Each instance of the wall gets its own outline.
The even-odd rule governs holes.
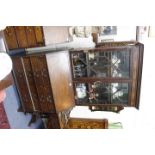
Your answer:
[[[125,41],[136,40],[136,26],[117,26],[117,34],[115,35],[111,35],[99,36],[98,41],[98,42],[102,42],[100,41],[108,39],[113,39],[115,41]]]
[[[68,26],[43,26],[44,35],[45,41],[45,45],[60,43],[67,42],[69,39]]]
[[[43,29],[44,33],[45,45],[48,47],[46,48],[50,47],[52,49],[69,48],[90,48],[95,46],[94,42],[93,44],[93,40],[92,36],[86,37],[76,37],[75,35],[71,36],[69,36],[69,26],[44,26]]]
[[[154,70],[155,63],[155,38],[144,38],[146,39],[142,39],[141,42],[144,43],[144,54],[143,65],[142,80],[141,89],[140,106],[140,111],[142,112],[145,119],[143,121],[146,125],[147,126],[152,128],[155,129],[155,114],[154,110],[155,108],[154,99],[155,93],[154,95],[155,89],[155,69]]]

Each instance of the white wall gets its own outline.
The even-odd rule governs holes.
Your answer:
[[[144,52],[143,65],[142,80],[141,89],[140,106],[140,110],[143,114],[143,116],[145,119],[144,123],[146,121],[148,126],[151,125],[155,130],[155,38],[144,38],[146,39],[141,41],[144,43]]]
[[[111,35],[99,36],[98,41],[99,42],[101,42],[103,40],[110,39],[114,39],[114,41],[125,41],[136,40],[136,26],[117,26],[117,34],[115,35]]]
[[[45,44],[46,46],[51,44],[62,43],[66,42],[70,39],[69,38],[68,26],[43,26],[44,36],[45,40]]]

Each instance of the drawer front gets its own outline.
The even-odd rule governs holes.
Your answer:
[[[10,26],[6,27],[6,29],[4,31],[5,38],[7,43],[8,48],[10,49],[14,49],[18,48],[18,46],[17,39],[15,34],[15,30],[13,26]]]
[[[41,26],[35,26],[34,28],[36,39],[37,45],[40,46],[44,46],[45,45],[44,40],[43,30]]]
[[[19,47],[20,48],[24,48],[28,47],[28,45],[26,35],[25,27],[23,26],[15,26],[15,30],[18,43]]]
[[[15,79],[18,91],[19,91],[20,97],[22,101],[22,106],[25,112],[33,112],[34,110],[32,102],[30,95],[30,92],[27,84],[26,77],[24,71],[22,60],[21,58],[14,58],[16,57],[12,58],[13,64],[13,69],[15,77]]]
[[[31,98],[34,110],[35,111],[39,111],[41,110],[38,97],[37,91],[34,79],[31,65],[30,58],[28,57],[24,57],[23,60],[24,64],[25,72],[27,78],[28,84],[30,91]]]
[[[30,58],[32,66],[33,74],[36,86],[39,99],[41,108],[42,113],[43,112],[55,112],[54,100],[53,99],[52,91],[47,68],[46,60],[44,55],[40,55],[42,56],[33,56]]]
[[[27,38],[28,47],[33,47],[37,46],[36,38],[35,35],[34,26],[26,26],[25,29],[26,34]]]

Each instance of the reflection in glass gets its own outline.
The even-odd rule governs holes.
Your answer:
[[[100,52],[91,52],[87,54],[89,54],[88,58],[89,58],[88,68],[89,68],[88,72],[88,76],[93,77],[124,77],[129,77],[129,51],[105,51],[107,52],[100,51],[102,52],[98,51]]]
[[[84,83],[77,83],[79,84],[75,84],[76,93],[76,97],[75,98],[77,102],[77,104],[84,104],[89,103],[89,96],[88,85]]]
[[[124,77],[129,77],[129,50],[128,52],[122,51],[120,52],[113,52],[112,54],[111,63],[112,61],[111,66],[111,71],[112,77],[122,77],[126,78]]]
[[[98,81],[91,84],[81,83],[75,85],[76,89],[76,95],[77,103],[80,104],[85,104],[89,103],[96,104],[128,104],[128,83],[103,83]]]
[[[129,51],[96,51],[94,52],[90,52],[86,53],[82,52],[74,53],[72,55],[73,64],[73,68],[74,78],[83,77],[117,77],[128,78],[129,76],[130,64],[129,62],[130,60],[129,53],[130,55]]]
[[[92,77],[105,77],[109,76],[109,71],[110,59],[108,59],[109,55],[109,53],[105,52],[95,52],[93,53],[89,53],[89,63],[88,68],[89,66],[89,71],[88,75]],[[91,56],[90,58],[90,55],[94,55],[93,57]]]
[[[86,57],[85,53],[80,52],[78,53],[72,54],[73,66],[73,70],[74,78],[82,77],[86,77],[87,75],[87,68]]]
[[[76,93],[78,98],[81,99],[85,98],[87,95],[86,89],[86,85],[82,83],[81,83],[77,85],[76,88]]]
[[[126,83],[112,83],[111,86],[111,92],[112,96],[111,100],[112,98],[112,103],[123,103],[127,104],[128,102],[128,84]]]
[[[93,101],[96,103],[107,103],[108,104],[110,100],[110,95],[111,91],[110,88],[110,84],[106,83],[96,82],[95,83],[91,85],[91,86],[93,90],[93,92],[91,93],[95,94],[95,97]]]

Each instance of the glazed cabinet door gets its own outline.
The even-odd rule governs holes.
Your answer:
[[[56,108],[57,112],[63,111],[68,109],[74,106],[74,95],[72,83],[71,67],[70,66],[69,52],[67,51],[62,51],[58,52],[47,54],[46,55],[47,62],[49,74],[51,85],[53,91],[53,95]]]
[[[139,73],[141,69],[139,68],[141,59],[140,58],[140,53],[139,46],[125,46],[127,47],[111,48],[97,48],[93,50],[85,51],[75,51],[71,52],[72,69],[73,77],[74,88],[75,94],[76,104],[81,105],[99,104],[106,105],[110,104],[111,105],[116,105],[131,106],[138,107],[138,91],[139,87],[138,87],[140,79],[140,75]]]

